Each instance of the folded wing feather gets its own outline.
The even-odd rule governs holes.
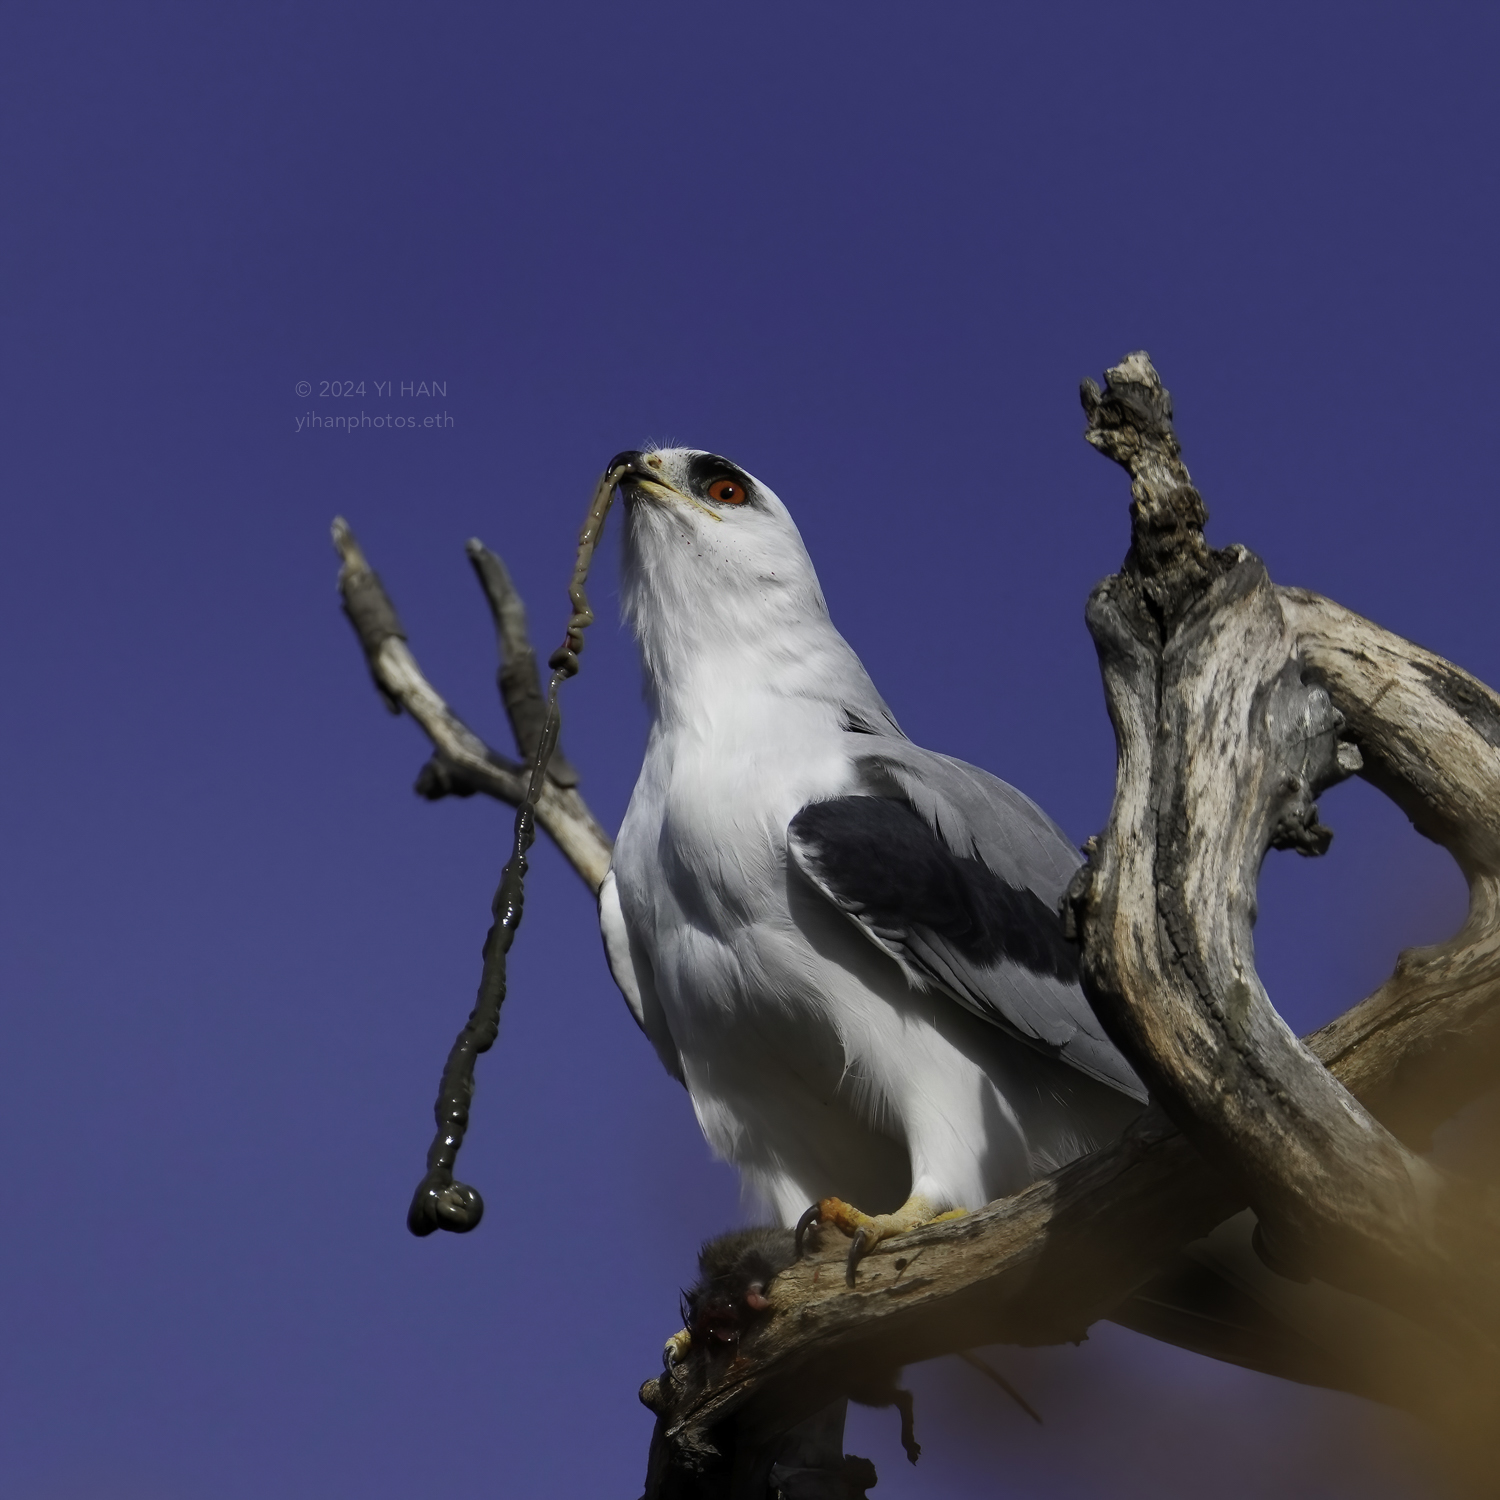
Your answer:
[[[884,741],[859,761],[867,793],[810,803],[788,825],[788,853],[799,872],[899,964],[914,986],[943,992],[986,1020],[1133,1097],[1146,1097],[1138,1078],[1103,1032],[1077,985],[1076,952],[1063,935],[1057,904],[1080,859],[1059,829],[1024,795],[984,772],[899,739]]]

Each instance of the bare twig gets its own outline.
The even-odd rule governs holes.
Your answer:
[[[529,638],[525,606],[502,559],[475,537],[466,543],[466,550],[491,610],[496,629],[498,657],[497,683],[521,756],[529,762],[540,739],[545,715],[545,704],[536,657]],[[558,748],[553,751],[548,770],[549,779],[561,787],[577,786],[578,774]]]
[[[548,771],[560,731],[558,695],[562,682],[577,673],[583,631],[593,620],[584,587],[592,555],[607,516],[619,471],[613,466],[598,480],[582,530],[569,593],[573,608],[564,642],[550,659],[553,673],[534,735],[528,723],[524,732],[532,740],[526,790],[516,812],[512,850],[492,903],[493,920],[485,942],[482,974],[475,1005],[446,1060],[434,1113],[438,1129],[427,1156],[426,1171],[409,1208],[407,1224],[412,1233],[423,1237],[440,1228],[461,1233],[474,1229],[481,1221],[485,1205],[477,1190],[455,1179],[454,1168],[467,1129],[477,1057],[494,1045],[507,984],[507,956],[522,917],[528,852],[534,841],[538,801],[549,784]],[[512,609],[503,599],[496,619],[505,614],[512,659],[531,656],[518,599]],[[484,554],[507,588],[514,595],[500,559]],[[400,630],[392,609],[386,604],[387,630]],[[521,721],[506,696],[519,739],[522,734]],[[533,659],[526,676],[535,679]]]
[[[363,648],[378,691],[394,713],[404,708],[433,742],[435,753],[421,773],[416,789],[427,797],[483,793],[516,807],[526,794],[527,778],[523,764],[496,753],[464,724],[426,679],[410,650],[396,612],[347,523],[341,517],[332,524],[333,542],[343,562],[338,581],[345,609]],[[608,868],[613,842],[591,813],[575,786],[548,780],[537,800],[536,821],[551,837],[592,892],[597,892]],[[505,699],[513,724],[526,716]]]
[[[475,1229],[482,1219],[485,1204],[477,1190],[455,1179],[454,1168],[466,1133],[475,1086],[474,1063],[495,1041],[507,985],[507,957],[522,916],[528,851],[534,841],[536,804],[546,781],[547,763],[557,738],[558,720],[554,677],[529,776],[528,788],[516,812],[512,849],[492,903],[493,920],[484,944],[482,974],[474,1008],[451,1048],[443,1070],[435,1111],[438,1129],[427,1155],[426,1171],[413,1196],[406,1221],[412,1233],[423,1237],[441,1228],[460,1233]]]

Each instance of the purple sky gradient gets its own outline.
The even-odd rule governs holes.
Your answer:
[[[1498,682],[1492,361],[1496,342],[1495,11],[1361,5],[790,6],[53,6],[9,12],[1,68],[4,503],[0,524],[6,762],[0,823],[0,1130],[10,1211],[0,1257],[0,1493],[22,1500],[394,1500],[444,1487],[483,1497],[637,1495],[651,1426],[634,1389],[653,1369],[700,1239],[741,1220],[733,1174],[709,1161],[686,1100],[636,1031],[604,967],[587,892],[550,848],[538,847],[499,1045],[485,1060],[463,1172],[490,1205],[477,1234],[416,1241],[404,1229],[442,1058],[468,1007],[511,815],[492,804],[416,800],[421,735],[382,711],[336,602],[328,520],[346,514],[389,586],[423,666],[471,723],[503,744],[488,619],[461,548],[476,533],[508,558],[545,649],[561,634],[573,539],[595,474],[616,450],[662,438],[726,453],[774,486],[799,519],[839,622],[913,737],[991,768],[1038,798],[1078,840],[1102,826],[1112,787],[1112,743],[1081,607],[1126,546],[1126,480],[1082,443],[1077,380],[1144,346],[1163,372],[1216,541],[1250,544],[1280,581],[1314,587]],[[1431,1496],[1413,1428],[1381,1409],[1230,1370],[1101,1326],[1082,1348],[992,1353],[1048,1418],[1040,1429],[953,1360],[912,1372],[924,1460],[908,1469],[889,1413],[855,1413],[848,1445],[878,1460],[881,1497]],[[1402,947],[1452,930],[1464,904],[1457,873],[1365,785],[1327,796],[1334,851],[1319,863],[1273,855],[1263,882],[1262,972],[1289,1021],[1307,1030],[1373,988]],[[645,732],[632,646],[618,625],[613,531],[593,588],[601,619],[566,698],[565,744],[601,817],[619,821]],[[295,430],[307,411],[452,418],[437,429]],[[446,397],[374,397],[374,381],[446,383]],[[331,379],[366,381],[365,398],[316,399]]]

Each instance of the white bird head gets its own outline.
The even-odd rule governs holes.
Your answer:
[[[627,506],[623,588],[624,609],[640,644],[649,698],[659,718],[693,720],[714,703],[721,718],[731,700],[769,694],[837,714],[847,709],[895,723],[857,657],[832,625],[818,578],[796,526],[782,501],[763,483],[724,457],[698,450],[675,448],[624,452],[611,461]]]
[[[613,461],[627,510],[623,589],[625,610],[640,643],[652,697],[659,703],[676,688],[702,691],[704,674],[710,672],[750,688],[774,679],[796,691],[788,676],[803,677],[810,666],[841,677],[864,672],[830,622],[822,590],[795,523],[776,493],[729,460],[700,450],[676,448],[621,453]]]

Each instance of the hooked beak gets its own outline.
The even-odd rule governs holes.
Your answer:
[[[625,450],[614,457],[607,469],[628,499],[643,498],[669,506],[675,502],[686,505],[717,522],[723,519],[695,499],[670,483],[661,471],[661,460],[655,456],[636,450]]]

